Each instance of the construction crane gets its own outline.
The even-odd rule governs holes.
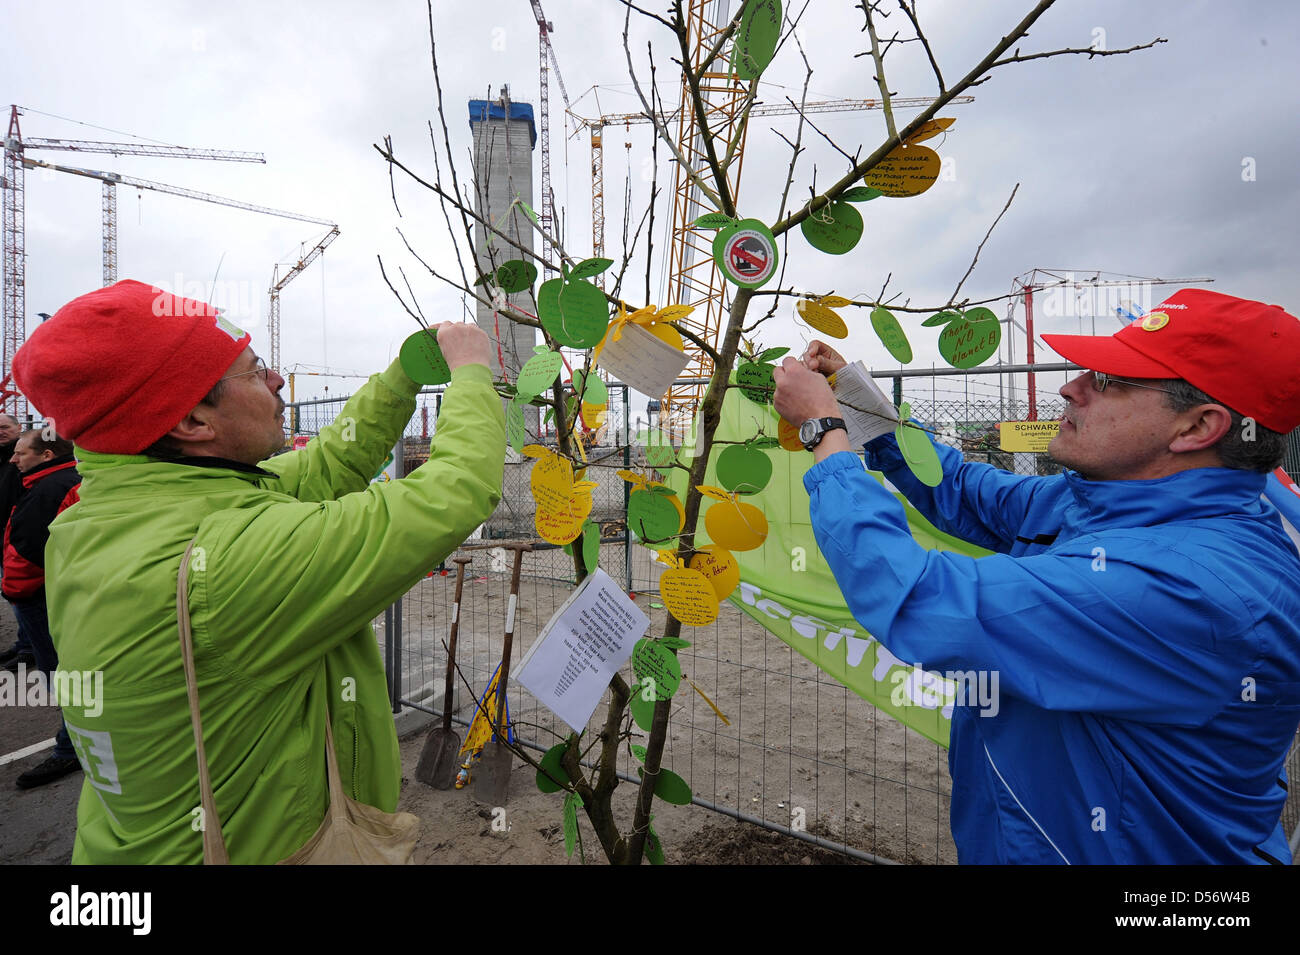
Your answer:
[[[1135,289],[1152,286],[1200,284],[1214,282],[1212,278],[1206,277],[1169,279],[1126,275],[1096,271],[1080,273],[1074,270],[1049,270],[1035,268],[1012,280],[1012,294],[1021,298],[1025,307],[1026,364],[1032,368],[1034,364],[1034,293],[1057,289],[1099,288],[1123,286]],[[1031,369],[1027,374],[1028,420],[1037,420],[1036,374]],[[1008,335],[1008,362],[1014,364],[1013,336]],[[1017,298],[1011,298],[1008,310],[1008,322],[1014,322],[1014,309]],[[1063,314],[1069,313],[1067,300]],[[1095,318],[1096,309],[1089,309]],[[1119,276],[1110,279],[1103,276]]]
[[[726,188],[734,200],[738,194],[747,128],[738,129],[749,102],[749,84],[728,70],[726,55],[720,55],[709,70],[701,74],[702,59],[715,45],[731,19],[722,11],[718,23],[705,12],[707,7],[720,8],[713,0],[690,0],[686,13],[687,47],[692,51],[690,64],[683,64],[680,104],[689,104],[692,93],[685,68],[698,76],[706,125],[701,129],[696,110],[679,108],[663,119],[677,121],[677,145],[686,163],[674,163],[674,197],[666,303],[695,305],[694,312],[680,323],[709,345],[716,345],[722,321],[725,287],[712,256],[712,230],[692,230],[689,225],[704,213],[718,211],[706,205],[691,172],[706,182],[713,180],[704,142],[736,143],[734,158],[728,169]],[[706,351],[688,341],[686,348],[688,360],[681,383],[672,384],[663,399],[661,420],[674,432],[689,425],[714,369]],[[599,181],[602,168],[600,131],[611,122],[647,122],[648,118],[643,112],[585,122],[593,135],[593,244],[603,249],[603,186]],[[798,107],[787,104],[754,105],[748,116],[877,109],[884,105],[877,99],[823,101]],[[934,101],[925,97],[890,97],[891,107],[927,107]],[[953,103],[973,102],[973,96],[953,97]]]
[[[554,208],[550,169],[549,99],[548,58],[555,73],[555,77],[567,110],[569,106],[568,96],[549,36],[555,25],[544,16],[539,0],[530,0],[539,31],[539,109],[541,149],[541,192],[542,198],[541,227],[545,236],[554,238]],[[552,263],[552,245],[544,243],[543,257],[547,263]]]
[[[639,124],[650,122],[650,118],[643,112],[604,115],[593,119],[583,117],[569,110],[579,128],[586,128],[590,133],[592,164],[592,214],[593,256],[604,256],[603,131],[606,126]],[[880,99],[843,98],[805,103],[801,105],[781,104],[758,104],[751,109],[750,116],[769,116],[857,111],[883,108]],[[891,107],[906,108],[922,108],[930,105],[933,100],[927,97],[891,97]],[[679,107],[668,113],[659,114],[660,125],[666,127],[671,123],[679,123],[681,111]],[[962,95],[952,98],[953,104],[974,102],[974,96]]]
[[[220,149],[193,148],[168,145],[58,139],[36,137],[24,139],[21,132],[18,107],[13,104],[4,146],[3,249],[3,368],[8,371],[13,356],[25,338],[25,195],[25,150],[53,150],[162,158],[176,158],[265,163],[262,153]],[[104,240],[103,253],[103,285],[113,284],[117,276],[117,211],[115,183],[103,181],[101,206]],[[26,401],[18,395],[16,411],[26,413]],[[10,394],[6,392],[0,404],[5,404]]]
[[[245,202],[181,187],[134,178],[116,173],[65,166],[24,158],[23,165],[29,168],[41,168],[99,180],[104,183],[121,184],[184,197],[252,212],[328,226],[330,231],[322,242],[302,259],[301,267],[296,266],[285,277],[281,287],[318,256],[339,233],[337,225],[327,220]],[[279,276],[273,275],[272,307],[274,311],[270,330],[272,365],[278,368],[279,348],[278,291],[274,288]],[[110,237],[105,233],[105,247],[108,248]]]
[[[271,357],[270,366],[273,370],[280,371],[280,291],[318,258],[340,233],[338,226],[334,225],[314,246],[310,251],[301,254],[293,265],[286,264],[287,270],[283,276],[280,275],[281,264],[277,263],[274,269],[269,293],[270,297],[269,317],[270,353]]]

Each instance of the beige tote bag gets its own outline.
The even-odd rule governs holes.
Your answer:
[[[339,772],[327,707],[326,718],[326,753],[330,803],[321,825],[304,846],[277,864],[286,865],[372,864],[409,864],[420,833],[420,818],[407,812],[389,813],[351,799],[344,793]],[[204,817],[203,838],[205,865],[230,863],[215,804],[203,742],[187,591],[189,562],[194,543],[192,539],[183,557],[178,576],[177,601],[178,626],[197,753],[202,805]]]

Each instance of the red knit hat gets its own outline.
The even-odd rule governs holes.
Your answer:
[[[1144,316],[1109,337],[1047,334],[1042,339],[1061,356],[1091,370],[1122,377],[1183,379],[1211,397],[1272,430],[1287,434],[1300,424],[1300,320],[1278,307],[1202,289],[1184,289],[1175,293]]]
[[[250,343],[252,337],[222,318],[214,306],[173,295],[143,282],[124,280],[74,299],[39,326],[13,357],[14,382],[60,434],[85,449],[105,453],[137,453],[167,433],[198,404]]]

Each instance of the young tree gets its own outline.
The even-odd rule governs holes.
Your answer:
[[[795,139],[780,137],[791,151],[778,218],[771,225],[743,218],[729,189],[762,74],[774,56],[797,48],[809,79],[813,73],[798,38],[801,21],[814,15],[807,0],[792,14],[777,0],[746,0],[705,51],[693,50],[688,18],[699,0],[673,0],[662,15],[624,0],[624,42],[629,72],[645,115],[654,125],[656,141],[689,175],[716,210],[693,223],[696,229],[718,229],[721,246],[736,252],[724,322],[716,340],[707,340],[676,319],[681,311],[655,311],[650,302],[650,256],[646,265],[645,301],[630,305],[622,289],[640,236],[653,219],[658,186],[629,243],[625,233],[622,260],[579,259],[564,248],[558,235],[543,232],[528,204],[518,198],[508,213],[546,245],[536,254],[511,237],[503,222],[481,221],[451,157],[430,4],[430,41],[441,131],[434,139],[434,176],[423,178],[396,157],[390,141],[376,148],[387,163],[438,195],[449,231],[457,219],[472,249],[474,223],[479,222],[494,236],[485,267],[467,270],[458,248],[459,278],[441,274],[406,244],[429,273],[519,324],[540,330],[548,355],[566,346],[586,352],[583,371],[566,387],[557,358],[538,355],[539,366],[498,387],[512,403],[517,443],[522,416],[513,408],[528,402],[547,405],[557,436],[557,449],[529,448],[550,466],[569,470],[607,464],[587,446],[583,410],[589,390],[598,388],[592,360],[612,313],[619,326],[633,313],[671,327],[708,355],[714,368],[697,413],[693,457],[671,465],[688,472],[679,530],[670,534],[639,534],[651,546],[668,545],[662,559],[680,569],[702,552],[695,542],[705,497],[736,499],[705,485],[706,471],[725,449],[714,442],[727,389],[740,389],[752,400],[771,402],[770,363],[785,350],[746,348],[745,337],[774,315],[778,302],[791,297],[807,323],[835,335],[836,308],[867,308],[880,340],[902,363],[912,359],[905,332],[891,311],[934,316],[924,324],[941,326],[941,351],[953,365],[971,368],[994,353],[999,326],[983,302],[959,297],[988,233],[947,301],[922,307],[886,294],[887,286],[871,301],[800,292],[784,283],[787,262],[758,281],[746,281],[746,248],[735,236],[748,230],[760,251],[784,235],[798,226],[814,248],[846,252],[862,233],[854,203],[922,193],[938,177],[939,157],[922,143],[951,124],[938,113],[958,96],[990,80],[997,69],[1015,63],[1064,55],[1105,56],[1126,54],[1164,42],[1163,38],[1117,51],[1088,47],[1022,53],[1018,45],[1055,0],[1041,0],[955,81],[945,80],[913,1],[859,0],[857,4],[882,106],[883,135],[868,155],[831,142],[845,162],[841,177],[787,213],[806,127],[821,133],[806,112],[808,83],[805,79]],[[616,674],[603,724],[595,741],[584,747],[581,734],[573,733],[538,762],[522,749],[517,754],[535,766],[548,789],[565,791],[566,831],[571,832],[580,805],[611,863],[662,862],[663,851],[651,824],[655,796],[678,802],[684,783],[660,765],[669,728],[671,688],[631,686]],[[703,138],[704,165],[692,168],[661,103],[651,43],[651,76],[644,86],[633,63],[628,28],[634,14],[655,24],[683,81],[686,103],[702,129],[710,128],[705,74],[728,68],[744,98],[730,139]],[[936,85],[933,101],[900,128],[885,68],[891,55],[925,57]],[[620,748],[627,743],[644,765],[632,820],[621,827],[612,807]],[[683,646],[680,620],[670,615],[662,633],[645,642],[661,664]],[[571,510],[564,534],[589,545],[570,548],[578,581],[588,573],[592,539]],[[645,746],[632,746],[634,711],[649,728]],[[529,290],[532,310],[510,305],[506,294]],[[411,304],[388,282],[400,302],[423,325],[409,285]],[[603,290],[586,281],[615,266]],[[771,299],[763,315],[749,314],[759,297]],[[559,271],[533,291],[540,270]],[[594,748],[594,768],[588,773],[581,762]],[[583,487],[571,484],[579,512]],[[539,388],[538,367],[550,386]],[[560,327],[547,318],[566,315]],[[552,251],[560,266],[547,265]]]

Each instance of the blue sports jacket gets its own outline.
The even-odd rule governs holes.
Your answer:
[[[914,542],[897,501],[852,453],[833,454],[805,474],[815,535],[855,618],[900,659],[940,672],[998,671],[998,706],[960,705],[953,709],[950,749],[952,832],[961,863],[1290,863],[1279,818],[1287,794],[1283,762],[1300,720],[1300,559],[1274,507],[1262,498],[1266,475],[1225,469],[1197,469],[1158,480],[1092,482],[1068,471],[1057,477],[1022,477],[963,459],[959,451],[937,445],[945,476],[937,489],[920,484],[907,468],[891,435],[866,445],[868,467],[881,471],[937,528],[996,552],[981,558],[925,550]]]

